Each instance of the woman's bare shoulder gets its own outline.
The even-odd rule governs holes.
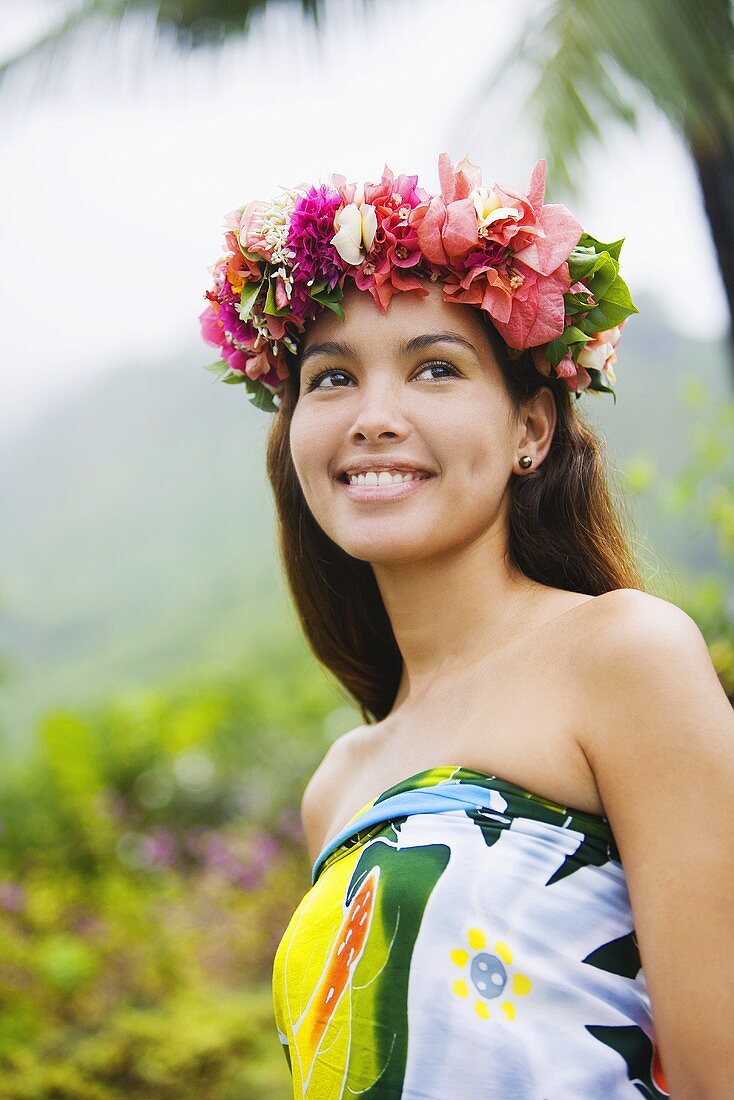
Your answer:
[[[370,726],[361,725],[337,737],[328,747],[322,759],[310,778],[304,790],[300,807],[302,827],[312,862],[317,858],[326,832],[333,818],[335,798],[339,791],[340,779],[348,770],[370,733]]]
[[[716,677],[703,634],[694,619],[675,603],[638,589],[618,589],[604,594],[590,603],[579,637],[579,683],[583,686],[586,712],[583,725],[588,737],[617,736],[616,729],[621,705],[630,709],[641,708],[654,693],[664,691],[666,671],[678,661],[710,680]],[[596,746],[588,744],[583,746],[588,755]]]
[[[634,588],[621,588],[606,592],[589,602],[587,606],[592,618],[592,626],[608,633],[616,631],[622,632],[636,627],[650,631],[672,629],[679,627],[685,629],[686,623],[695,627],[694,619],[678,605],[659,596]],[[584,623],[584,629],[588,628],[589,623]]]

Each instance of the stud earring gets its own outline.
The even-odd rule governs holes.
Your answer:
[[[529,468],[532,464],[533,461],[532,456],[526,455],[519,458],[519,465],[523,468]]]

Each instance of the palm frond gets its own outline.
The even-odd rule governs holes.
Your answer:
[[[45,33],[31,43],[0,63],[0,85],[9,74],[32,62],[47,70],[56,59],[61,47],[65,46],[77,31],[101,15],[107,16],[112,19],[121,17],[127,5],[127,0],[85,0],[74,9],[70,11]]]
[[[577,195],[579,190],[579,168],[588,142],[601,142],[608,123],[638,125],[636,102],[641,99],[657,106],[690,144],[704,149],[719,150],[726,135],[734,135],[734,24],[731,0],[616,0],[550,0],[536,9],[514,45],[461,106],[456,118],[478,121],[502,92],[502,110],[507,110],[506,87],[520,70],[533,74],[533,84],[519,117],[539,126],[547,149],[548,179]],[[471,122],[465,120],[463,133]]]
[[[185,50],[204,45],[222,43],[226,38],[249,32],[254,16],[266,12],[270,0],[81,0],[77,7],[61,16],[48,32],[0,64],[0,83],[12,72],[31,67],[47,76],[56,68],[61,50],[72,43],[77,32],[94,20],[102,20],[110,30],[128,14],[137,11],[151,14],[160,28],[171,33],[175,44]],[[303,15],[319,28],[325,0],[287,0],[293,8],[299,6]],[[372,0],[362,0],[366,8]]]

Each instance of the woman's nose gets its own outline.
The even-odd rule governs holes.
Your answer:
[[[396,395],[387,387],[373,387],[370,393],[365,395],[360,402],[359,409],[354,421],[352,431],[370,439],[375,439],[386,434],[392,437],[400,437],[408,431],[407,420]]]

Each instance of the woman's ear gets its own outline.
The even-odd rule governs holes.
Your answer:
[[[549,387],[543,386],[523,405],[520,417],[520,436],[517,447],[524,453],[531,453],[536,468],[544,458],[550,448],[557,420],[557,408],[554,393]]]

